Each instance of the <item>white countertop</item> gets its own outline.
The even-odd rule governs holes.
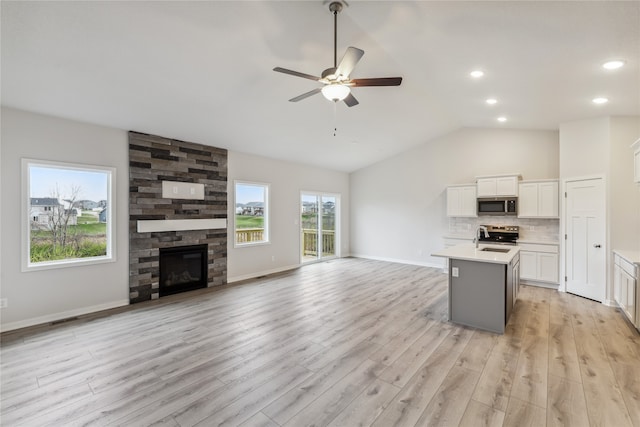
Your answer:
[[[537,244],[550,245],[554,245],[559,246],[560,242],[558,241],[548,240],[544,240],[524,239],[518,239],[517,243],[520,244]]]
[[[450,258],[483,262],[503,264],[509,264],[513,258],[517,255],[520,250],[520,248],[516,246],[481,244],[476,250],[475,244],[462,244],[440,250],[431,254],[432,256],[439,257]],[[486,247],[504,249],[510,249],[507,253],[484,251],[481,250]]]
[[[639,251],[627,250],[613,250],[613,252],[617,254],[629,262],[637,265],[640,266],[640,253]]]

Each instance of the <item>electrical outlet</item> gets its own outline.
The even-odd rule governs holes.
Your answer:
[[[272,255],[271,260],[273,262],[275,262],[275,257],[276,256]]]
[[[452,267],[452,277],[459,277],[459,268],[457,267]]]
[[[0,298],[0,308],[7,308],[8,306],[8,299],[6,298]]]

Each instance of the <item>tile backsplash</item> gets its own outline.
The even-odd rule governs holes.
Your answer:
[[[539,219],[527,218],[527,219],[508,216],[500,216],[496,217],[488,216],[473,218],[467,218],[453,217],[449,218],[449,230],[448,234],[454,236],[465,236],[473,237],[475,231],[479,225],[516,225],[520,227],[519,234],[520,240],[530,240],[558,242],[560,237],[559,223],[559,219]]]

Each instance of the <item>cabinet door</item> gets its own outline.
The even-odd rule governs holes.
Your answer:
[[[447,187],[447,216],[458,216],[460,212],[460,187]]]
[[[538,273],[537,271],[538,280],[551,282],[558,283],[558,255],[549,253],[537,253],[538,269]]]
[[[520,278],[525,279],[536,280],[538,267],[537,266],[537,253],[533,252],[520,251]]]
[[[518,196],[518,176],[511,176],[509,177],[502,177],[496,178],[496,194],[499,196]]]
[[[513,273],[513,304],[515,305],[516,301],[518,297],[520,284],[520,262],[519,262],[514,266]]]
[[[518,217],[534,217],[538,216],[538,183],[524,183],[519,185],[518,212]]]
[[[640,183],[640,149],[637,149],[634,154],[634,180],[636,183]]]
[[[624,271],[622,271],[621,283],[624,289],[623,294],[625,298],[624,310],[632,323],[635,323],[635,319],[636,309],[635,304],[636,294],[636,282],[634,278]]]
[[[622,295],[621,284],[622,270],[618,262],[618,256],[614,254],[614,298],[618,306],[622,308],[623,304]]]
[[[477,180],[477,197],[488,197],[497,196],[496,178],[482,178]]]
[[[477,206],[476,208],[477,201],[476,190],[475,186],[467,186],[465,187],[460,187],[460,210],[459,212],[460,216],[471,217],[477,217]]]
[[[473,217],[477,216],[476,211],[476,190],[475,186],[472,185],[468,186],[447,187],[447,216],[452,217]]]
[[[542,182],[538,184],[538,216],[547,217],[559,217],[558,200],[558,182]]]

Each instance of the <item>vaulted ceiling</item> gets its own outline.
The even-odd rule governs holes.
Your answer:
[[[349,45],[366,51],[351,77],[403,76],[402,86],[352,89],[360,104],[349,109],[344,103],[335,104],[317,95],[296,103],[286,101],[318,86],[315,82],[271,71],[278,66],[316,75],[333,64],[333,19],[326,2],[319,1],[27,2],[1,1],[1,105],[107,126],[138,131],[349,172],[381,160],[461,127],[499,127],[521,129],[557,129],[562,122],[608,115],[640,115],[640,2],[459,1],[350,1],[338,18],[338,59]],[[601,64],[610,59],[623,59],[626,65],[618,70],[604,70]],[[478,68],[486,73],[482,78],[474,79],[468,74]],[[596,96],[610,99],[600,106],[591,102]],[[496,105],[486,105],[486,98],[498,99]],[[501,123],[496,120],[501,115],[508,121]]]

